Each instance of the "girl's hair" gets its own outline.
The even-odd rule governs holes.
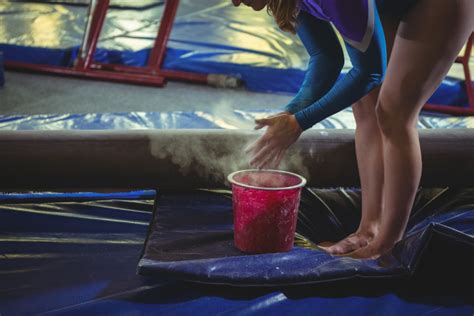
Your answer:
[[[287,31],[292,33],[296,33],[296,21],[298,10],[298,0],[269,0],[267,4],[267,10],[269,14],[273,15],[279,28],[283,30],[283,31]]]

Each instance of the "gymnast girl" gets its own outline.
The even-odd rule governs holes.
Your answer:
[[[322,120],[351,105],[356,122],[355,144],[362,191],[362,216],[358,230],[344,239],[323,249],[333,255],[349,255],[355,258],[377,258],[390,251],[403,235],[419,184],[422,168],[420,145],[416,125],[421,108],[436,89],[450,68],[474,27],[474,0],[231,0],[235,6],[244,4],[258,11],[266,8],[283,31],[297,33],[308,52],[310,57],[304,80],[299,91],[281,113],[256,121],[256,129],[266,128],[265,132],[249,149],[251,165],[260,168],[269,168],[278,166],[286,151],[299,137],[303,132]],[[335,30],[341,35],[353,67],[341,80],[337,80],[344,63],[343,52]]]

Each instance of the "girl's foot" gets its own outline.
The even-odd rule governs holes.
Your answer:
[[[362,232],[362,231],[351,234],[342,240],[332,245],[326,246],[320,245],[322,249],[329,253],[333,255],[344,255],[355,251],[361,248],[368,246],[374,237],[375,234],[371,231],[372,232],[366,232],[368,231]]]
[[[359,249],[348,255],[351,257],[357,259],[377,259],[391,251],[395,244],[395,243],[380,242],[380,241],[375,239],[365,247]]]

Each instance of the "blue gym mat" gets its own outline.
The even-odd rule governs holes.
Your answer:
[[[472,190],[439,189],[420,192],[410,221],[408,238],[396,254],[403,264],[403,268],[390,260],[383,267],[374,261],[332,257],[312,248],[312,243],[324,238],[337,238],[355,229],[360,213],[357,208],[360,197],[357,190],[311,190],[304,191],[297,231],[296,246],[289,254],[252,256],[222,259],[223,265],[215,265],[216,260],[189,261],[185,270],[183,256],[209,255],[203,246],[212,244],[211,234],[229,228],[230,207],[228,193],[199,191],[187,192],[163,192],[138,198],[116,197],[85,200],[83,196],[66,200],[54,197],[40,201],[31,196],[0,203],[0,314],[5,315],[151,315],[214,315],[229,314],[248,315],[287,314],[312,315],[316,313],[326,315],[471,315],[474,311],[472,296],[473,225]],[[136,275],[136,267],[141,258],[155,199],[160,223],[161,242],[168,242],[168,258],[181,256],[181,262],[169,262],[168,272],[152,276]],[[183,277],[204,281],[239,280],[241,286],[253,278],[253,287],[243,288],[182,282]],[[290,278],[303,278],[303,273],[309,273],[308,282],[319,272],[323,283],[294,286],[282,286],[285,273]],[[157,260],[158,251],[147,249],[145,257]],[[270,286],[273,276],[280,286]],[[224,273],[228,280],[214,278]],[[408,276],[406,268],[413,268],[413,274]],[[340,279],[329,283],[328,277]],[[199,234],[198,225],[205,234]]]

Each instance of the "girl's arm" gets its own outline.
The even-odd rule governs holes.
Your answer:
[[[321,98],[329,91],[336,81],[342,69],[344,62],[344,58],[342,49],[338,39],[334,31],[329,22],[318,19],[303,11],[300,11],[297,21],[297,33],[304,45],[310,57],[304,80],[297,94],[285,108],[285,111],[293,114],[305,108]]]
[[[295,113],[295,117],[302,130],[306,130],[315,124],[351,105],[363,97],[376,87],[381,84],[385,73],[387,60],[385,41],[383,30],[376,8],[374,8],[374,29],[371,41],[366,51],[362,52],[346,43],[347,48],[353,67],[350,71],[329,90],[325,95],[309,106]],[[316,29],[311,32],[319,32]]]

